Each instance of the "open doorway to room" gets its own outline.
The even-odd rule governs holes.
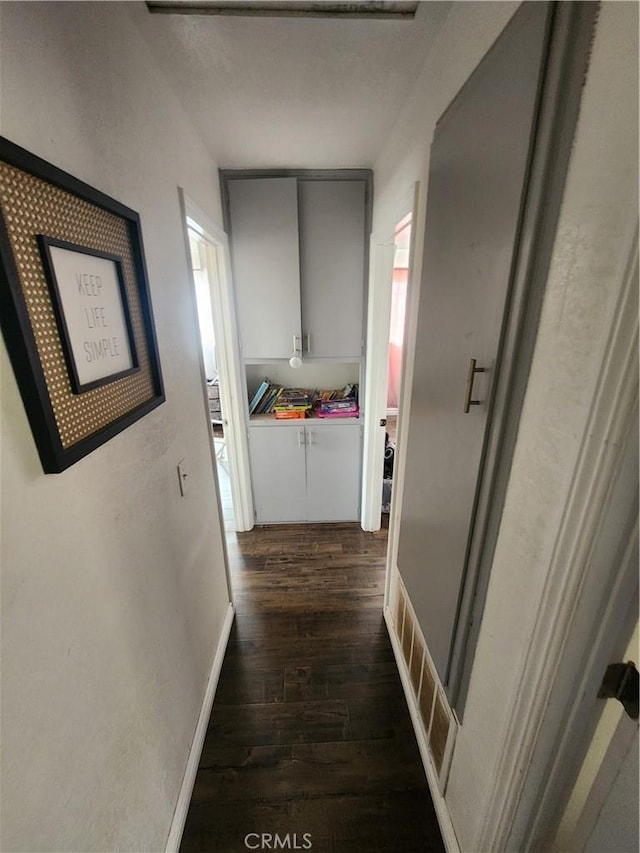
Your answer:
[[[203,392],[206,403],[206,412],[211,430],[211,450],[216,466],[221,518],[227,533],[251,530],[254,522],[246,432],[244,428],[245,384],[240,362],[232,288],[228,239],[226,233],[214,222],[179,188],[179,200],[184,226],[185,247],[193,281],[193,302],[201,339]]]
[[[410,287],[412,256],[412,222],[415,217],[418,189],[417,183],[388,219],[388,224],[379,235],[372,234],[371,241],[365,379],[364,438],[361,524],[364,530],[377,531],[383,525],[389,528],[389,543],[393,541],[393,526],[390,521],[396,441],[398,436],[398,419],[402,406],[402,380],[405,355],[405,327]]]
[[[191,263],[195,290],[197,312],[205,375],[209,413],[212,431],[222,513],[226,532],[236,530],[227,445],[229,424],[223,415],[221,385],[225,383],[218,366],[218,348],[216,342],[211,295],[210,264],[206,255],[210,247],[202,230],[195,221],[188,217],[187,222]]]
[[[386,407],[386,431],[383,470],[382,513],[387,515],[390,511],[393,476],[393,470],[397,433],[397,423],[400,386],[404,349],[404,335],[407,293],[409,274],[409,258],[411,234],[412,213],[410,212],[397,223],[394,234],[394,253],[389,332]]]

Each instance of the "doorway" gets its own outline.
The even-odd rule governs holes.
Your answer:
[[[388,517],[390,511],[393,486],[393,474],[396,444],[401,379],[404,353],[404,343],[405,321],[409,273],[409,264],[412,218],[412,213],[408,212],[397,224],[394,233],[394,256],[391,287],[391,299],[389,329],[386,406],[386,429],[383,466],[382,513]]]
[[[215,461],[220,502],[220,513],[226,532],[251,530],[254,522],[247,440],[244,424],[245,389],[237,338],[228,241],[226,233],[179,189],[179,200],[184,226],[185,245],[193,282],[194,301],[202,353],[202,375],[207,417],[210,427],[212,457]]]
[[[236,530],[227,445],[231,426],[227,419],[222,400],[227,397],[226,388],[221,392],[221,382],[224,389],[224,377],[221,377],[218,365],[218,347],[215,333],[211,295],[212,286],[218,283],[211,280],[214,272],[207,256],[212,247],[205,238],[203,230],[196,221],[187,216],[188,233],[191,264],[195,291],[198,322],[205,374],[208,408],[213,438],[214,454],[217,471],[220,501],[225,531],[232,532]]]
[[[400,197],[380,231],[371,235],[370,252],[365,373],[363,472],[361,506],[361,525],[364,530],[373,532],[379,530],[382,524],[384,500],[390,505],[391,496],[388,484],[382,484],[385,477],[385,460],[388,474],[393,464],[390,455],[395,458],[395,444],[398,433],[398,415],[401,402],[401,380],[403,369],[406,309],[410,288],[411,270],[413,263],[412,225],[417,207],[419,187],[417,183]],[[392,546],[394,533],[390,515],[385,514],[384,524],[389,527],[389,546]],[[393,443],[393,454],[388,449],[389,441]]]

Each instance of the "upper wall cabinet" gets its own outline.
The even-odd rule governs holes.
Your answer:
[[[365,181],[299,180],[298,187],[303,348],[305,354],[311,357],[361,357],[363,344],[363,299],[365,248],[365,202],[366,186]]]
[[[301,346],[300,265],[299,256],[297,182],[295,178],[261,178],[233,180],[229,182],[228,192],[233,268],[242,354],[243,358],[291,358],[294,346]]]
[[[228,215],[242,357],[251,360],[290,358],[294,353],[312,358],[338,358],[359,359],[363,352],[364,285],[368,246],[367,173],[351,171],[339,179],[320,173],[295,177],[226,177]]]

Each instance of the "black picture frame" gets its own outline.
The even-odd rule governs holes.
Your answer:
[[[0,136],[0,161],[30,174],[80,199],[123,219],[126,223],[130,247],[134,263],[135,281],[142,317],[153,395],[150,399],[90,435],[67,447],[62,444],[37,347],[1,205],[0,210],[0,324],[7,349],[44,472],[49,474],[62,472],[126,429],[165,401],[164,389],[143,247],[140,217],[135,211],[7,139]]]
[[[96,250],[76,244],[39,234],[37,239],[42,257],[45,275],[49,289],[73,392],[80,394],[140,371],[122,264],[122,260],[120,256]],[[126,328],[132,363],[130,368],[114,372],[92,381],[83,383],[80,378],[78,367],[73,351],[71,332],[67,321],[54,262],[50,251],[51,247],[65,249],[76,253],[111,261],[115,266],[121,304]]]

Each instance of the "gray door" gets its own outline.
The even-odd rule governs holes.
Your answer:
[[[546,50],[548,4],[528,3],[521,8],[438,123],[431,150],[423,266],[407,451],[407,461],[399,541],[398,565],[440,677],[446,683],[459,602],[464,580],[466,555],[481,464],[490,395],[496,370],[501,330],[524,195],[539,87]],[[481,402],[464,411],[471,358],[487,372],[474,374],[473,399]]]

